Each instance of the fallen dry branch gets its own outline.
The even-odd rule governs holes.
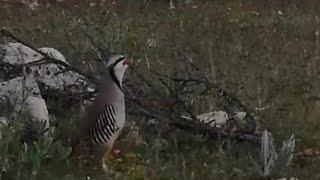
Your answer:
[[[141,112],[145,115],[149,117],[154,118],[160,121],[165,121],[175,128],[183,130],[192,133],[205,135],[213,139],[220,138],[224,138],[234,140],[238,140],[245,141],[257,144],[261,143],[260,142],[260,136],[259,131],[256,124],[252,125],[246,129],[238,129],[237,122],[230,118],[224,126],[220,128],[209,126],[209,124],[198,121],[195,115],[193,115],[191,109],[188,108],[182,100],[178,98],[178,103],[182,104],[184,110],[190,115],[191,119],[186,119],[181,116],[182,112],[174,110],[172,106],[162,107],[156,104],[152,103],[153,100],[146,98],[147,97],[141,90],[139,94],[139,86],[130,83],[126,83],[125,90],[128,95],[128,101],[136,105]],[[193,82],[190,79],[186,81]],[[176,94],[175,91],[171,93]],[[256,122],[256,119],[253,121]]]

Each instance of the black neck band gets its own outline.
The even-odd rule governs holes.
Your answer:
[[[109,72],[113,81],[118,87],[122,92],[122,87],[120,83],[120,81],[116,75],[115,76],[114,68],[117,64],[125,58],[126,57],[121,57],[123,58],[120,58],[112,64],[110,65],[108,69],[109,69]]]
[[[122,89],[122,88],[119,80],[116,76],[113,68],[109,70],[111,77],[113,81],[118,87],[121,91]]]

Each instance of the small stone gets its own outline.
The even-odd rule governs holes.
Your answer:
[[[307,156],[312,156],[314,151],[310,148],[304,150],[304,155]]]

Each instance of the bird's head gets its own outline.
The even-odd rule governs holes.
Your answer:
[[[121,88],[122,86],[122,82],[124,74],[129,65],[130,65],[134,62],[133,61],[132,59],[122,55],[115,55],[110,58],[107,63],[107,67],[114,82]]]

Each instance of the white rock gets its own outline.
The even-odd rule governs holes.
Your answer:
[[[276,179],[279,180],[299,180],[299,178],[292,177],[288,178],[287,177],[284,177]]]
[[[33,121],[42,123],[44,126],[44,128],[49,128],[49,115],[45,101],[41,98],[32,96],[28,96],[25,102],[25,105],[30,119]]]
[[[27,121],[27,125],[31,125],[28,132],[32,136],[33,134],[31,133],[35,133],[36,136],[39,133],[44,131],[45,133],[43,134],[46,139],[47,142],[51,142],[52,140],[54,129],[51,127],[50,129],[49,119],[49,115],[45,101],[41,98],[32,96],[29,96],[25,101],[25,105]]]
[[[200,122],[209,124],[211,127],[215,127],[220,128],[226,123],[230,116],[230,115],[226,114],[228,113],[224,111],[212,111],[210,112],[204,113],[196,116],[197,118]],[[236,112],[235,115],[236,120],[238,120],[243,121],[247,114],[245,113],[247,112]],[[181,115],[181,119],[182,118],[189,120],[193,120],[192,119],[191,117],[185,115]]]
[[[224,111],[214,111],[212,112],[204,113],[197,116],[197,119],[202,122],[205,123],[209,123],[210,126],[214,126],[219,128],[224,124],[225,124],[228,119],[228,114]]]
[[[14,106],[20,106],[22,102],[23,98],[25,98],[32,95],[33,96],[37,96],[41,97],[40,95],[40,91],[38,85],[34,80],[27,77],[25,78],[21,77],[17,77],[8,81],[2,82],[0,84],[0,103],[3,103],[9,100],[10,104]]]
[[[30,66],[31,72],[27,71],[34,80],[43,84],[49,89],[63,91],[72,90],[76,89],[76,90],[81,92],[83,91],[87,91],[88,83],[84,79],[84,77],[76,73],[69,71],[64,71],[65,67],[58,65],[50,63],[51,64],[46,64],[36,65]],[[19,65],[41,60],[43,56],[30,48],[19,43],[10,43],[1,46],[4,52],[4,56],[1,62],[13,65]],[[68,64],[64,56],[57,50],[53,48],[47,47],[43,47],[38,50],[45,53],[50,57],[60,60]],[[70,87],[74,87],[73,89]]]
[[[66,71],[64,66],[51,63],[44,64],[32,64],[22,70],[23,77],[17,77],[8,81],[0,82],[0,103],[5,103],[9,101],[9,103],[13,108],[12,116],[8,119],[17,119],[21,112],[26,113],[27,126],[33,130],[40,126],[45,128],[49,128],[49,115],[45,101],[42,99],[38,83],[42,84],[47,88],[51,90],[55,90],[66,93],[71,92],[81,92],[90,90],[88,84],[84,79],[84,77],[76,73],[70,71]],[[1,54],[0,63],[9,64],[15,66],[31,63],[42,59],[43,55],[30,48],[19,43],[10,43],[0,46]],[[50,57],[68,64],[65,57],[56,49],[48,47],[44,47],[39,49],[42,53],[46,53]]]
[[[77,87],[77,90],[81,90],[81,87],[86,87],[88,83],[84,81],[82,76],[76,73],[70,71],[66,71],[64,72],[65,67],[61,66],[62,65],[50,64],[43,64],[41,65],[32,67],[32,71],[35,79],[40,82],[46,85],[48,88],[61,91],[64,91],[68,89],[72,86],[73,87]],[[44,53],[45,53],[50,57],[59,60],[68,64],[69,64],[66,60],[64,56],[57,50],[53,48],[47,47],[43,47],[38,50]]]
[[[50,57],[55,59],[60,60],[68,64],[68,63],[63,55],[63,54],[60,53],[57,49],[49,47],[44,47],[40,48],[37,50],[46,54]]]
[[[238,120],[243,121],[247,114],[246,112],[236,112],[235,116],[237,119]]]
[[[24,77],[18,77],[5,82],[0,82],[0,103],[7,103],[13,108],[9,120],[15,120],[22,116],[26,123],[26,125],[32,125],[31,129],[40,130],[37,128],[41,127],[45,128],[49,128],[49,117],[47,107],[45,101],[42,99],[38,85],[34,80],[30,78],[30,76]]]
[[[2,60],[5,64],[6,63],[13,65],[16,65],[29,63],[31,62],[40,60],[40,59],[44,57],[30,48],[21,44],[22,43],[9,43],[7,44],[2,46],[3,51],[4,49],[5,54]]]

